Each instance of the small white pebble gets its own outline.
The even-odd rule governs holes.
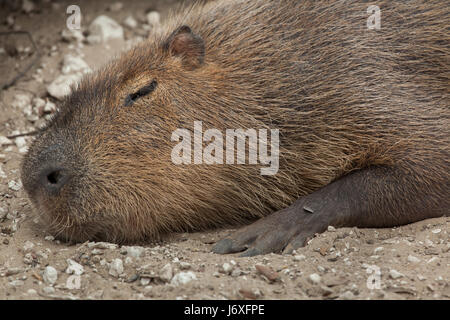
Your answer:
[[[192,281],[197,279],[196,274],[191,271],[187,271],[189,272],[181,272],[177,274],[172,278],[171,283],[171,284],[176,286],[183,285],[184,285]]]
[[[306,259],[307,258],[303,255],[295,255],[294,257],[294,261],[301,261]]]
[[[148,13],[146,17],[147,18],[147,22],[149,25],[154,27],[160,24],[160,16],[159,12],[153,11],[152,11]]]
[[[55,293],[55,289],[53,287],[47,286],[49,287],[45,287],[41,290],[46,294],[51,294]]]
[[[439,260],[437,257],[434,257],[430,258],[427,262],[427,264],[432,263]]]
[[[12,190],[15,191],[19,191],[22,187],[22,183],[19,181],[17,182],[13,180],[12,180],[8,183],[8,187]]]
[[[35,245],[30,241],[26,241],[23,247],[24,251],[26,252],[31,251],[34,247]]]
[[[385,249],[382,247],[378,247],[374,249],[374,253],[377,253],[382,251]]]
[[[66,273],[69,274],[81,275],[84,273],[84,269],[82,265],[78,264],[78,263],[71,259],[67,259],[68,266],[66,270]]]
[[[52,285],[56,282],[58,277],[58,273],[56,269],[51,266],[47,266],[44,270],[43,277],[44,281],[48,284]]]
[[[0,136],[0,146],[6,146],[14,144],[13,141],[4,136]]]
[[[37,293],[37,291],[33,289],[29,289],[28,291],[27,289],[27,294],[30,295],[36,295]]]
[[[314,273],[309,275],[309,279],[311,282],[315,284],[319,284],[321,281],[321,276],[316,273]]]
[[[389,272],[389,276],[393,279],[397,279],[403,277],[404,275],[396,270],[395,269],[391,269]]]
[[[345,292],[338,297],[341,299],[346,300],[350,300],[354,299],[354,295],[351,291],[347,291]]]
[[[18,148],[24,148],[22,147],[26,146],[26,142],[27,143],[24,137],[18,137],[15,139],[15,143]]]
[[[417,263],[421,261],[420,259],[414,256],[410,255],[409,255],[407,259],[408,259],[409,262],[413,263]]]
[[[122,274],[124,270],[123,265],[123,261],[120,259],[113,259],[110,265],[109,272],[109,274],[115,277],[117,277],[121,274]]]

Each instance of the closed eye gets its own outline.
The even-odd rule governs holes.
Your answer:
[[[145,96],[151,93],[156,89],[157,85],[157,81],[153,80],[150,84],[139,89],[139,90],[134,93],[130,94],[125,98],[124,105],[127,106],[131,106],[134,102],[140,98]]]

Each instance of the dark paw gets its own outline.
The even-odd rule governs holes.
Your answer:
[[[290,253],[295,249],[304,246],[309,239],[313,237],[315,233],[319,233],[325,231],[331,221],[332,213],[329,209],[324,211],[322,207],[308,202],[304,199],[303,201],[300,200],[292,206],[275,213],[239,230],[230,236],[217,242],[211,250],[215,253],[222,254],[243,252],[240,256],[244,257],[276,252]]]

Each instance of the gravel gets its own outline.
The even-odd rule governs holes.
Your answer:
[[[146,16],[147,23],[151,26],[154,27],[159,26],[160,22],[160,16],[159,12],[154,11],[150,11]]]
[[[175,286],[185,285],[194,280],[197,280],[197,278],[194,272],[190,271],[186,272],[180,272],[175,275],[172,279],[170,283]]]
[[[19,181],[11,180],[10,182],[9,180],[8,186],[11,190],[16,191],[17,191],[21,190],[22,186],[22,185],[21,181]]]
[[[71,54],[68,54],[64,56],[63,60],[62,73],[68,75],[66,74],[80,73],[85,74],[93,71],[91,69],[88,65],[80,56],[75,56]]]
[[[407,259],[408,259],[409,262],[414,263],[419,263],[421,260],[418,258],[414,256],[410,255],[409,255]]]
[[[131,28],[132,29],[136,28],[138,25],[138,23],[136,19],[132,16],[128,16],[123,22],[123,24],[127,27]]]
[[[122,259],[120,259],[116,258],[118,259],[113,259],[111,263],[110,262],[109,273],[110,275],[117,278],[118,276],[122,274],[124,270],[123,263]]]
[[[160,270],[159,275],[160,279],[164,282],[170,282],[173,276],[173,269],[170,263],[168,263]]]
[[[67,259],[66,262],[67,260],[68,267],[67,267],[65,272],[68,274],[81,275],[84,273],[84,267],[78,263],[71,259]]]
[[[395,269],[391,269],[389,272],[389,276],[393,279],[398,279],[404,277],[404,275],[396,270]]]
[[[221,267],[219,271],[226,274],[231,274],[231,273],[233,270],[234,266],[232,264],[228,263],[224,263]]]
[[[47,87],[47,91],[50,95],[59,100],[62,100],[66,95],[70,94],[72,90],[71,86],[75,85],[82,78],[82,74],[76,73],[78,74],[71,74],[61,75],[55,78]]]
[[[14,144],[13,141],[4,136],[0,136],[0,146],[6,146]]]
[[[55,284],[58,278],[58,273],[56,269],[51,266],[47,266],[44,270],[43,275],[43,279],[45,282],[46,283],[51,285]]]
[[[12,106],[18,109],[23,109],[31,105],[32,100],[32,96],[29,94],[16,94],[12,103]]]
[[[145,253],[145,248],[140,246],[123,246],[122,248],[127,255],[134,258],[138,258],[144,255]]]
[[[315,284],[319,284],[321,281],[321,276],[319,274],[315,273],[309,275],[309,279],[311,282],[311,283]]]
[[[26,241],[23,247],[23,250],[26,252],[30,251],[35,247],[34,243],[33,243],[30,241]]]
[[[80,30],[68,29],[63,29],[62,33],[61,31],[61,36],[63,40],[67,42],[71,42],[75,41],[79,43],[83,42],[85,39],[84,35],[83,34]]]
[[[115,39],[124,39],[124,33],[123,29],[116,21],[109,17],[104,15],[100,15],[91,23],[88,30],[90,34],[87,38],[88,43],[92,44],[101,43],[107,42],[108,40]]]

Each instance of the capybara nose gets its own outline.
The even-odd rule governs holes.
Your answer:
[[[58,166],[49,166],[41,171],[40,176],[39,174],[38,188],[43,188],[48,193],[52,195],[58,194],[66,183],[70,180],[70,175],[66,169]]]

